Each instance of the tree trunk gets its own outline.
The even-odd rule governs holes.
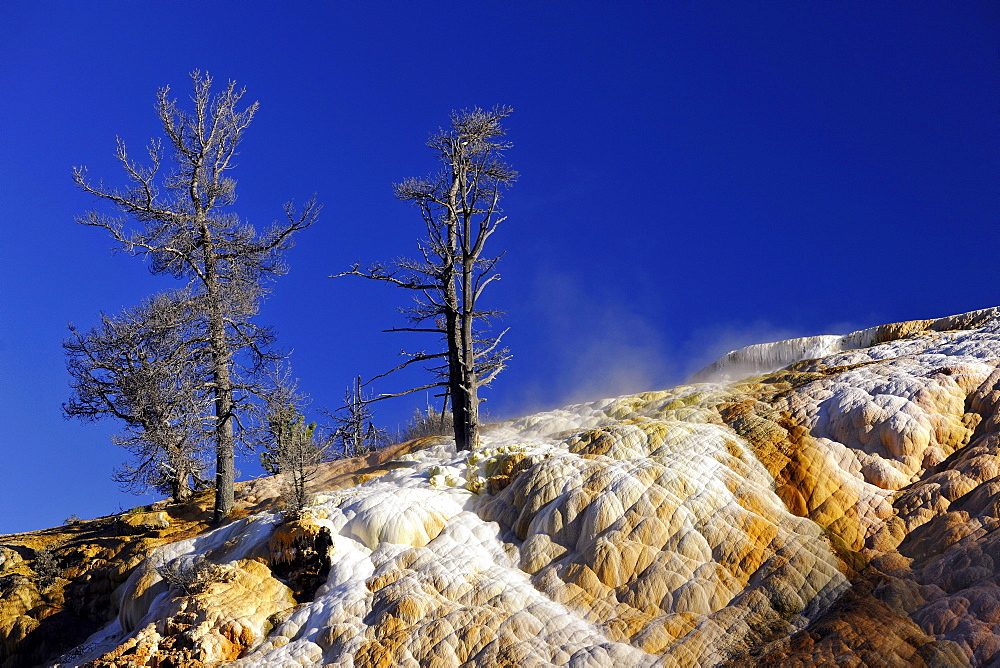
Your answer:
[[[460,337],[460,325],[458,321],[458,314],[449,308],[446,317],[449,371],[448,376],[448,389],[451,397],[453,425],[457,450],[471,450],[467,436],[466,424],[467,404],[467,398],[462,386],[462,373],[463,363],[461,358],[462,352]]]
[[[204,270],[204,283],[208,300],[209,322],[209,335],[212,357],[215,407],[216,461],[215,501],[213,523],[218,524],[225,520],[233,508],[235,475],[233,415],[234,404],[230,365],[231,354],[226,335],[222,299],[217,271],[215,252],[208,225],[202,224],[203,238],[205,245]]]
[[[175,488],[176,490],[174,495],[176,503],[185,503],[190,497],[192,492],[189,482],[189,475],[187,471],[184,471],[183,475],[179,476],[175,484]]]
[[[476,447],[479,441],[478,396],[478,380],[476,372],[476,354],[474,336],[474,302],[473,269],[476,259],[469,248],[469,222],[466,220],[465,246],[463,250],[462,281],[461,343],[462,347],[461,355],[462,365],[461,384],[465,400],[465,437],[466,449],[470,450]]]
[[[171,457],[174,461],[170,462],[173,469],[173,478],[171,481],[171,488],[172,500],[176,503],[182,503],[188,500],[192,492],[189,482],[191,475],[190,465],[186,460],[180,447],[177,447],[173,456]]]
[[[216,432],[216,471],[215,504],[213,522],[217,524],[223,521],[230,513],[234,504],[234,485],[235,479],[233,417],[233,393],[230,375],[228,348],[220,313],[216,324],[216,314],[213,313],[211,330],[214,364]]]
[[[470,450],[479,445],[478,387],[473,379],[467,393],[466,405],[466,415],[465,419],[466,427],[466,431],[465,436],[467,445],[466,449]]]
[[[189,475],[185,470],[174,478],[171,482],[171,494],[173,502],[178,503],[184,503],[191,495],[191,489],[188,480]]]

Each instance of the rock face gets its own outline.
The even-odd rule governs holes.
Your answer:
[[[93,643],[80,643],[115,619],[128,620],[130,612],[119,613],[123,603],[126,610],[133,610],[137,602],[153,597],[148,589],[124,602],[120,598],[121,586],[140,565],[147,566],[146,558],[153,549],[209,532],[211,517],[211,490],[196,495],[188,504],[172,507],[161,501],[154,508],[137,508],[117,516],[68,522],[65,526],[23,534],[0,536],[0,667],[42,666],[77,645],[61,663],[74,666],[93,648]],[[421,446],[420,441],[393,446],[358,459],[325,463],[317,478],[324,489],[340,489],[373,479],[404,464],[392,460]],[[309,543],[299,543],[294,563],[284,563],[275,558],[275,571],[295,589],[300,600],[310,587],[314,592],[328,565],[309,551]],[[238,497],[234,516],[242,517],[265,508],[273,508],[280,495],[280,485],[272,478],[237,484]],[[152,661],[192,657],[184,642],[171,642],[156,645],[161,651]],[[285,535],[298,536],[298,532],[286,525]],[[145,649],[158,640],[147,635]],[[134,651],[127,660],[137,665]]]
[[[526,417],[486,432],[479,450],[457,454],[449,441],[425,442],[355,466],[341,463],[311,507],[292,523],[267,512],[155,549],[115,592],[119,615],[60,665],[235,665],[439,666],[990,665],[1000,658],[1000,313],[989,310],[944,319],[899,323],[854,334],[777,344],[727,356],[711,370],[717,376],[737,373],[751,359],[792,364],[782,371],[725,384],[703,383],[573,406]],[[265,511],[268,485],[262,481],[248,488],[246,505]],[[0,566],[19,559],[0,550]]]
[[[189,508],[174,508],[169,512],[145,512],[141,509],[120,516],[74,522],[61,527],[12,536],[0,536],[0,667],[38,666],[83,641],[92,633],[107,625],[117,614],[113,593],[154,548],[206,530],[211,514],[193,505]]]

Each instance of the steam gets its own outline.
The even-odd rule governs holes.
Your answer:
[[[762,318],[752,322],[732,322],[704,327],[685,335],[682,322],[661,322],[654,317],[631,310],[618,295],[585,284],[581,278],[551,270],[538,273],[532,293],[536,297],[526,305],[534,315],[530,335],[542,351],[536,359],[519,358],[501,382],[517,390],[496,393],[504,398],[500,413],[507,416],[525,415],[573,404],[670,387],[687,382],[726,381],[776,370],[801,359],[835,353],[833,340],[859,329],[856,323],[836,322],[817,331],[777,325]],[[730,353],[750,346],[759,346],[725,361],[715,373],[698,374]],[[518,378],[518,366],[527,363],[531,370]],[[516,348],[517,333],[512,333],[511,345]]]
[[[649,390],[670,385],[680,375],[667,353],[668,347],[657,324],[606,296],[588,294],[575,277],[557,273],[544,273],[538,277],[533,294],[538,295],[531,307],[536,314],[534,335],[545,345],[540,364],[545,373],[532,373],[537,380],[518,383],[517,390],[521,405],[511,407],[511,414],[522,415],[569,404]]]
[[[684,363],[682,368],[684,379],[690,379],[699,372],[722,358],[732,351],[736,351],[752,345],[796,338],[804,336],[804,332],[784,327],[780,327],[764,320],[758,320],[752,323],[732,323],[696,330],[682,347]]]

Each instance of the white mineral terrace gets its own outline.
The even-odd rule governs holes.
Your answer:
[[[781,341],[751,345],[728,353],[718,360],[694,375],[692,382],[720,382],[733,381],[769,373],[803,360],[825,357],[843,351],[865,348],[884,340],[895,325],[881,325],[843,335],[824,335],[796,338]],[[943,331],[968,328],[979,325],[1000,315],[1000,306],[927,321],[916,321],[921,329],[929,331]]]
[[[239,575],[226,589],[216,589],[213,614],[198,638],[210,659],[235,635],[247,639],[248,649],[231,666],[378,665],[373,655],[398,666],[440,665],[705,666],[724,660],[730,649],[766,632],[792,633],[823,612],[849,587],[842,566],[820,526],[836,531],[851,550],[872,552],[889,540],[884,530],[892,496],[968,442],[975,427],[966,416],[966,401],[995,375],[1000,351],[1000,322],[992,309],[965,316],[979,328],[948,332],[946,319],[928,321],[933,334],[869,345],[882,334],[875,330],[765,344],[734,352],[712,367],[712,374],[756,375],[760,370],[818,356],[826,367],[852,367],[789,392],[774,405],[807,430],[809,473],[819,481],[794,509],[775,493],[776,482],[752,445],[713,417],[708,402],[731,391],[728,385],[702,384],[587,403],[525,417],[486,433],[481,448],[460,454],[447,442],[402,458],[405,465],[350,489],[317,494],[308,520],[333,536],[331,570],[312,601],[297,603],[254,557],[265,553],[279,514],[260,514],[202,536],[160,548],[119,590],[119,620],[91,639],[90,659],[142,633],[162,632],[163,620],[176,612],[176,592],[158,584],[157,564],[207,554]],[[490,494],[487,479],[521,461],[520,473],[507,487]],[[915,512],[902,519],[914,528],[927,517]]]

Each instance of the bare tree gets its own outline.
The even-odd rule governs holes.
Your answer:
[[[354,457],[374,451],[387,437],[386,432],[375,427],[373,420],[374,415],[369,405],[370,399],[365,397],[360,375],[345,393],[345,405],[337,414],[331,416],[338,425],[334,434],[334,440],[340,445],[340,451],[344,457]]]
[[[172,167],[163,177],[159,172],[165,161],[162,142],[154,139],[148,148],[150,165],[144,166],[129,158],[124,141],[117,139],[117,155],[131,184],[126,188],[113,188],[89,180],[85,166],[73,169],[74,181],[83,190],[107,202],[133,221],[135,227],[127,227],[120,217],[92,211],[76,220],[81,224],[106,229],[115,243],[114,248],[151,259],[150,270],[190,281],[204,300],[206,313],[204,334],[211,357],[211,388],[214,402],[216,465],[214,521],[221,522],[229,513],[234,503],[234,423],[237,418],[241,383],[234,366],[240,353],[259,353],[260,329],[250,321],[267,289],[264,279],[285,273],[282,253],[292,246],[294,234],[314,223],[320,208],[312,197],[300,212],[289,202],[285,207],[286,221],[261,234],[226,208],[235,202],[235,181],[229,177],[239,144],[259,105],[238,108],[244,91],[231,82],[218,94],[211,94],[212,78],[197,71],[192,73],[194,111],[181,110],[166,87],[158,91],[156,107],[167,141]]]
[[[499,345],[504,332],[491,336],[487,332],[487,320],[501,312],[482,309],[477,305],[487,285],[501,277],[494,270],[501,255],[484,255],[486,242],[505,219],[499,205],[504,190],[515,182],[517,174],[503,161],[503,151],[509,147],[501,121],[513,111],[508,107],[497,107],[487,111],[478,108],[452,113],[450,126],[433,134],[427,143],[442,164],[442,169],[428,178],[406,180],[394,186],[396,197],[419,208],[426,230],[426,237],[418,244],[420,259],[399,259],[389,265],[376,264],[363,271],[357,266],[336,276],[353,275],[379,281],[417,292],[414,307],[405,310],[411,326],[386,330],[440,334],[445,343],[443,352],[403,352],[408,359],[389,373],[415,363],[431,361],[438,381],[403,392],[378,397],[383,399],[435,387],[443,387],[451,402],[457,448],[469,450],[479,442],[479,388],[490,383],[505,366],[511,355]]]
[[[100,325],[84,333],[70,324],[71,337],[63,341],[73,394],[63,406],[64,416],[90,421],[113,417],[125,422],[125,430],[111,439],[132,453],[134,460],[116,470],[115,479],[125,488],[139,493],[150,488],[169,493],[175,502],[185,501],[190,496],[192,480],[196,485],[204,475],[203,447],[209,436],[205,418],[210,415],[212,400],[205,385],[211,361],[205,343],[191,334],[203,328],[203,315],[188,290],[155,296],[137,308],[125,310],[115,318],[102,314]]]

